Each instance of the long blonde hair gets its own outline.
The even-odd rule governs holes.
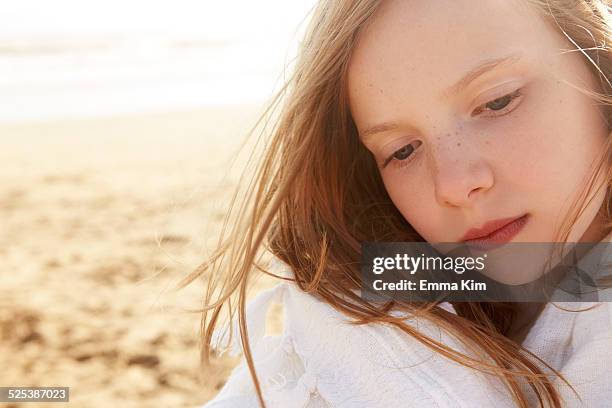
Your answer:
[[[348,108],[346,81],[347,66],[358,33],[376,11],[382,0],[323,0],[314,10],[292,75],[257,123],[273,123],[271,128],[264,127],[265,145],[262,159],[254,158],[257,167],[250,180],[244,178],[231,203],[216,251],[182,282],[182,287],[205,273],[207,282],[202,319],[202,359],[206,364],[213,353],[212,336],[223,310],[228,313],[231,322],[237,309],[243,350],[261,405],[265,405],[251,354],[245,321],[246,289],[257,271],[270,275],[263,262],[267,256],[277,257],[291,267],[298,287],[324,301],[359,324],[386,322],[450,359],[472,368],[496,375],[505,383],[518,407],[528,407],[528,399],[523,387],[525,380],[537,397],[541,406],[561,407],[561,400],[551,380],[559,373],[506,336],[514,314],[512,305],[501,303],[464,303],[456,305],[457,315],[439,308],[399,302],[382,306],[368,303],[352,291],[360,287],[359,270],[361,241],[424,241],[393,205],[384,187],[373,158],[360,142]],[[612,54],[608,5],[603,0],[529,0],[579,51],[602,87],[592,95],[600,104],[606,121],[610,124]],[[482,351],[487,358],[479,359],[461,353],[425,335],[388,312],[394,306],[428,319],[452,333],[470,349]],[[609,139],[596,170],[607,170],[607,194],[604,207],[606,227],[610,227],[610,155],[612,144]],[[594,181],[587,184],[582,202],[575,202],[574,212],[568,216],[565,237],[585,206],[585,198],[594,187]]]

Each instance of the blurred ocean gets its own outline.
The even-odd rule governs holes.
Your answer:
[[[299,38],[298,29],[313,2],[304,0],[288,5],[276,0],[257,2],[229,2],[224,6],[212,1],[161,1],[148,3],[140,0],[129,2],[86,0],[61,0],[49,3],[24,0],[0,15],[0,122],[26,121],[42,119],[67,118],[161,111],[166,112],[209,106],[254,104],[267,100],[281,83],[284,66],[289,63]]]

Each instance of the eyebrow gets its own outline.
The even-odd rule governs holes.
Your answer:
[[[483,61],[464,75],[459,81],[444,91],[443,91],[441,96],[446,97],[459,92],[467,87],[468,85],[479,77],[490,71],[503,65],[510,65],[519,61],[523,55],[519,53],[516,53],[499,58],[490,59]],[[374,125],[366,129],[360,133],[361,138],[365,140],[376,134],[385,132],[396,129],[400,126],[393,122],[386,122]]]

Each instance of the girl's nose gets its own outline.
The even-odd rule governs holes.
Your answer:
[[[494,174],[490,164],[486,159],[475,150],[466,146],[462,147],[462,143],[452,142],[454,147],[445,146],[437,149],[432,155],[434,187],[436,199],[440,205],[456,207],[470,207],[494,185]]]

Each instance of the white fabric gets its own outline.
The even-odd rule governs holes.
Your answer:
[[[454,362],[431,350],[414,339],[395,328],[384,324],[350,325],[347,318],[327,304],[302,291],[292,282],[285,282],[265,291],[248,305],[247,322],[255,366],[266,404],[270,408],[371,407],[490,407],[501,408],[514,406],[508,391],[498,378],[484,374]],[[558,380],[558,388],[568,407],[582,407],[595,408],[612,406],[612,310],[609,302],[593,303],[548,303],[528,334],[523,345],[563,374],[583,399],[579,401],[570,389]],[[217,396],[202,408],[254,408],[260,406],[244,358]],[[265,314],[272,302],[282,303],[284,310],[284,332],[278,336],[265,336]],[[413,319],[407,322],[426,334],[461,352],[467,352],[455,339],[426,321]],[[241,352],[239,334],[236,326],[231,353]],[[227,331],[220,330],[213,341],[227,340]],[[592,310],[579,312],[564,311],[560,307],[572,310],[584,309],[596,305]],[[454,313],[451,304],[443,304],[444,308]],[[539,406],[532,394],[532,406]],[[290,276],[292,271],[285,269],[284,274]]]

